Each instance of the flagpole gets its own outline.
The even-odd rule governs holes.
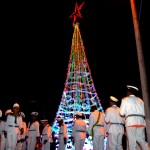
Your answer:
[[[147,141],[150,146],[150,99],[148,90],[147,77],[145,65],[143,54],[142,46],[141,41],[141,39],[139,27],[139,23],[137,15],[136,7],[135,2],[135,0],[130,0],[131,8],[132,12],[132,16],[134,28],[135,36],[136,43],[137,53],[139,68],[141,84],[142,93],[145,109],[145,115],[146,125],[146,129]]]

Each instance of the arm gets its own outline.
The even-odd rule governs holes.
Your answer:
[[[93,113],[91,113],[89,119],[89,124],[88,131],[89,135],[91,135],[91,131],[94,123],[94,118]]]
[[[108,123],[110,122],[110,116],[109,109],[106,110],[105,118],[105,122]]]
[[[76,128],[77,126],[76,121],[75,120],[73,127],[72,132],[72,136],[74,139],[75,135]]]
[[[19,119],[19,123],[20,133],[22,135],[24,133],[23,122],[22,117],[20,115],[18,121]]]
[[[125,116],[126,112],[126,101],[123,99],[122,99],[120,107],[120,114],[121,116]]]

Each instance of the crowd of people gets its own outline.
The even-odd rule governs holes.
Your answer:
[[[71,137],[70,137],[75,148],[75,150],[83,150],[85,139],[90,136],[92,137],[93,145],[93,150],[105,150],[104,139],[107,136],[107,142],[106,149],[109,150],[150,150],[150,148],[146,140],[146,127],[145,116],[144,103],[142,99],[137,96],[138,88],[134,86],[128,85],[127,88],[127,97],[122,98],[120,108],[118,105],[118,100],[115,96],[110,96],[110,105],[105,112],[98,110],[96,104],[91,104],[91,112],[89,118],[89,125],[84,121],[82,112],[76,112],[76,118],[73,125],[72,130]],[[38,112],[31,112],[31,120],[27,125],[24,121],[25,115],[23,112],[20,112],[20,107],[18,103],[15,103],[12,108],[13,109],[8,109],[5,113],[5,119],[0,121],[0,150],[51,150],[56,149],[56,140],[55,133],[52,129],[51,125],[48,123],[48,119],[40,120],[43,128],[40,132],[40,124],[38,120],[37,121]],[[65,150],[68,139],[67,130],[67,126],[61,117],[56,118],[59,126],[58,143],[58,150]],[[126,149],[124,149],[122,144],[123,136],[126,136]],[[0,118],[2,115],[2,111],[0,111]]]

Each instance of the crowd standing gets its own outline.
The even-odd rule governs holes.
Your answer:
[[[72,127],[72,133],[70,138],[75,147],[75,150],[83,150],[85,139],[90,136],[92,137],[93,145],[93,150],[146,150],[150,150],[150,148],[146,140],[146,125],[145,116],[144,103],[142,99],[137,96],[138,88],[134,86],[127,85],[127,96],[122,98],[121,103],[119,108],[118,103],[119,100],[114,96],[110,96],[110,106],[106,109],[105,113],[98,109],[96,104],[91,104],[91,112],[89,118],[89,125],[84,121],[82,112],[76,112],[76,118]],[[52,129],[51,124],[48,123],[48,119],[44,119],[39,122],[37,118],[38,116],[38,112],[31,112],[31,120],[26,125],[25,118],[25,114],[22,112],[20,112],[20,107],[18,103],[15,103],[11,109],[6,110],[4,120],[0,120],[0,150],[52,150],[56,149],[56,141],[58,141],[58,150],[65,150],[67,143],[68,139],[67,130],[67,126],[64,121],[62,117],[56,118],[57,122],[59,126],[59,130],[58,139],[56,138],[55,133]],[[126,138],[126,148],[124,148],[122,143],[124,135]],[[107,136],[107,144],[105,149],[104,140]],[[42,125],[42,130],[40,133],[40,125]],[[2,112],[0,109],[0,117],[2,116]]]

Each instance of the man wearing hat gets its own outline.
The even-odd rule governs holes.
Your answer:
[[[94,105],[91,105],[91,113],[89,119],[89,125],[88,132],[90,136],[91,134],[93,141],[93,150],[104,150],[104,138],[106,134],[105,127],[105,122],[104,117],[105,117],[104,113],[99,111],[98,109],[97,111],[97,107],[96,104],[92,104]]]
[[[0,127],[0,132],[1,130],[0,134],[1,138],[0,150],[5,150],[7,146],[7,138],[3,135],[6,134],[6,130],[5,132],[6,128],[6,122],[7,116],[8,114],[12,114],[13,113],[11,109],[9,109],[5,112],[5,116],[4,120],[1,120]]]
[[[122,140],[124,132],[124,118],[120,116],[120,109],[117,105],[118,99],[116,97],[112,96],[110,96],[110,107],[106,109],[105,120],[108,125],[109,123],[108,136],[108,145],[109,149],[118,150],[122,150]]]
[[[85,138],[86,140],[87,125],[82,119],[83,116],[81,112],[76,112],[76,119],[73,126],[72,132],[72,136],[73,140],[75,143],[75,150],[82,150],[84,146]]]
[[[22,112],[20,112],[20,116],[22,116],[23,123],[22,121],[23,125],[24,132],[21,136],[19,133],[17,145],[17,149],[15,150],[26,150],[26,139],[25,139],[27,128],[26,122],[24,121],[25,117],[25,114]]]
[[[42,135],[42,150],[50,150],[50,143],[53,142],[52,139],[51,135],[52,133],[52,129],[48,122],[48,119],[43,119],[45,120],[41,120],[42,125],[43,125],[42,133],[41,137]]]
[[[6,132],[7,136],[8,146],[7,150],[15,150],[16,148],[18,137],[19,133],[20,134],[22,135],[24,131],[23,128],[22,122],[22,118],[19,114],[19,111],[20,107],[18,103],[16,103],[14,104],[12,109],[13,113],[8,115],[6,121]]]
[[[58,141],[59,143],[58,150],[65,150],[66,148],[67,141],[68,137],[67,132],[67,127],[65,123],[61,117],[56,119],[58,123],[60,128],[59,131]]]
[[[39,126],[39,122],[37,120],[38,112],[32,112],[31,115],[31,120],[28,124],[27,129],[27,137],[26,135],[27,141],[27,150],[35,150],[35,148],[38,144],[40,147],[41,142],[40,144],[40,135]]]
[[[120,114],[123,116],[125,116],[125,120],[126,134],[128,141],[129,149],[132,150],[136,150],[136,143],[137,141],[142,150],[147,150],[147,146],[148,146],[147,142],[145,140],[145,131],[146,125],[145,118],[144,103],[142,99],[137,96],[137,92],[140,90],[137,87],[129,85],[127,85],[127,96],[123,98],[122,99],[121,105],[120,108]]]

